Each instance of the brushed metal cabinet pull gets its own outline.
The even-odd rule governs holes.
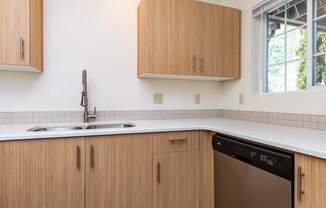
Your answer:
[[[201,68],[200,66],[201,70],[199,71],[204,72],[204,59],[205,58],[201,57],[200,62]]]
[[[80,170],[81,168],[81,153],[80,146],[76,146],[76,160],[77,158],[76,163],[77,169]]]
[[[302,177],[306,176],[305,175],[302,170],[302,168],[300,165],[297,169],[297,195],[298,201],[302,201],[302,195],[306,193],[304,192],[306,191],[302,190]]]
[[[187,138],[177,138],[173,139],[169,139],[170,142],[182,142],[187,141]]]
[[[160,184],[161,180],[161,172],[160,174],[161,170],[161,166],[159,161],[157,164],[157,174],[156,179],[157,177],[157,183]]]
[[[193,72],[196,72],[197,64],[197,60],[196,56],[193,56],[192,59],[192,68]]]
[[[94,145],[91,145],[90,148],[90,166],[93,170],[95,166],[94,152],[95,154]]]
[[[25,58],[25,42],[23,37],[20,37],[20,57],[23,61]]]

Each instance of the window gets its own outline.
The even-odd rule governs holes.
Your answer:
[[[268,12],[267,15],[267,65],[265,87],[267,92],[275,92],[292,91],[305,89],[306,84],[306,59],[307,27],[307,5],[305,0],[291,0]]]
[[[317,86],[324,85],[326,84],[326,71],[325,73],[326,65],[326,0],[316,0],[314,1],[313,12],[313,42],[314,40],[313,47],[313,84]]]
[[[254,52],[253,55],[260,55],[262,60],[259,66],[259,71],[263,73],[263,90],[268,93],[294,91],[303,90],[321,86],[326,87],[326,0],[265,0],[253,9],[253,15],[262,29],[259,34],[261,40],[259,52]],[[254,33],[259,30],[254,28]],[[253,46],[254,50],[259,47]]]

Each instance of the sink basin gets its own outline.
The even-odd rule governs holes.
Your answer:
[[[131,123],[111,123],[109,124],[91,124],[87,125],[67,126],[38,126],[27,130],[27,131],[36,132],[43,132],[58,131],[62,131],[81,130],[85,130],[104,129],[111,129],[128,128],[135,127],[135,125]]]
[[[28,131],[35,132],[40,132],[57,131],[64,131],[77,130],[81,130],[84,128],[80,126],[57,126],[53,127],[47,126],[49,127],[43,126],[39,126],[37,127],[33,127],[35,128],[28,129]]]
[[[128,128],[135,127],[135,125],[130,123],[119,123],[115,124],[103,124],[91,125],[87,126],[86,130],[87,129],[104,129],[119,128]]]

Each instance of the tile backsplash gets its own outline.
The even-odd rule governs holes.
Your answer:
[[[252,111],[247,111],[227,110],[221,110],[221,114],[223,118],[227,118],[232,119],[250,121],[271,124],[283,126],[314,129],[326,130],[326,116],[322,115],[299,114],[285,113],[260,112]]]
[[[322,115],[297,114],[283,113],[259,112],[253,111],[222,110],[160,110],[138,111],[97,111],[97,120],[99,121],[136,120],[151,120],[160,119],[164,120],[169,119],[183,119],[206,118],[225,118],[272,124],[276,125],[293,127],[326,130],[326,116]],[[0,124],[17,124],[50,123],[73,122],[82,122],[83,112],[79,111],[58,111],[56,112],[0,112]]]
[[[0,112],[0,124],[24,124],[41,123],[72,122],[78,122],[82,121],[82,112],[75,111],[62,111],[58,112]]]
[[[221,110],[154,110],[152,111],[97,111],[97,120],[99,121],[134,120],[151,120],[160,119],[164,120],[169,119],[180,119],[203,118],[214,118],[221,117]],[[83,112],[79,111],[59,111],[57,112],[0,112],[0,124],[19,124],[42,123],[51,123],[74,122],[81,122],[83,119]]]

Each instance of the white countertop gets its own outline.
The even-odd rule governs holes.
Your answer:
[[[125,134],[142,133],[175,131],[198,130],[207,130],[226,134],[242,138],[246,140],[263,144],[290,151],[309,155],[321,158],[326,160],[326,131],[286,127],[279,126],[245,121],[226,119],[221,118],[217,119],[196,119],[174,120],[127,121],[134,123],[137,127],[121,129],[109,129],[87,130],[78,130],[59,132],[28,132],[27,129],[37,126],[38,125],[0,125],[0,141],[22,140],[35,139],[58,138],[70,137],[91,136]],[[100,124],[104,122],[96,122]]]

